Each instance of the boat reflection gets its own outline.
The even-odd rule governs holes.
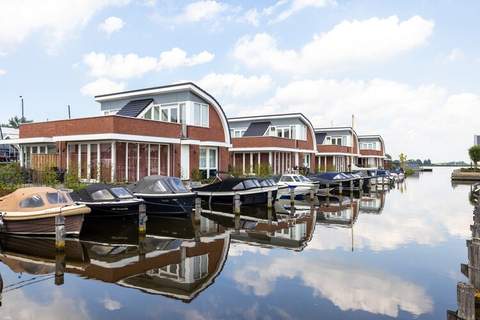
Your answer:
[[[201,218],[197,223],[190,219],[156,217],[147,223],[147,234],[134,240],[138,232],[126,233],[115,243],[109,243],[111,238],[89,236],[87,240],[70,239],[66,241],[65,253],[58,255],[55,249],[55,240],[42,238],[37,239],[7,236],[1,236],[0,241],[2,248],[0,260],[17,274],[56,276],[55,284],[63,284],[63,274],[67,273],[135,289],[151,294],[157,294],[190,302],[201,292],[210,285],[221,271],[226,260],[230,244],[230,234],[223,228],[205,218]]]
[[[278,200],[275,205],[275,209],[242,207],[240,215],[236,215],[230,212],[227,207],[219,205],[212,205],[207,209],[203,209],[202,215],[230,230],[232,241],[239,243],[243,243],[252,246],[258,246],[266,248],[281,248],[298,251],[303,250],[311,239],[315,228],[316,210],[309,206],[308,209],[302,207],[298,208],[295,201],[295,209],[291,211],[289,201],[282,200]]]
[[[385,204],[385,192],[371,192],[373,193],[365,194],[360,198],[360,202],[359,207],[360,213],[371,214],[381,214]]]
[[[347,197],[334,195],[325,195],[320,198],[321,201],[318,210],[317,219],[317,223],[329,225],[333,226],[346,227],[350,227],[354,224],[358,217],[359,213],[359,200]]]

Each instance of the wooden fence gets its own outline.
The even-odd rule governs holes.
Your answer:
[[[57,166],[58,155],[56,154],[32,154],[31,159],[31,167],[33,170],[42,171],[47,170],[45,169],[50,169]]]

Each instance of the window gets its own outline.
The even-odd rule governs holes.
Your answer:
[[[304,157],[304,167],[305,167],[309,168],[310,166],[310,154],[305,154]]]
[[[269,131],[269,135],[272,136],[276,136],[276,128],[275,126],[271,126]]]
[[[158,120],[156,121],[160,120],[160,111],[159,106],[154,106],[153,109],[154,110],[153,115],[154,115],[153,120]]]
[[[152,119],[152,110],[151,108],[145,113],[144,118],[147,119]]]
[[[26,198],[19,202],[21,203],[18,205],[22,208],[36,208],[44,206],[44,203],[42,199],[39,195],[33,195],[33,196]]]
[[[291,127],[277,127],[276,130],[276,136],[278,137],[290,139],[290,138],[294,139],[293,138],[291,134]]]
[[[69,203],[69,201],[66,195],[67,194],[65,194],[61,192],[55,192],[57,193],[51,192],[53,193],[47,193],[47,201],[51,204],[62,204]]]
[[[211,147],[200,147],[199,168],[200,171],[205,178],[209,178],[216,175],[218,167],[218,152],[217,148]]]
[[[176,192],[188,192],[188,191],[185,187],[182,182],[179,178],[172,177],[168,179],[173,188]]]
[[[178,123],[179,118],[178,115],[178,108],[176,107],[172,107],[170,110],[170,122],[173,122]]]
[[[161,121],[168,121],[168,109],[166,108],[162,108],[161,111]]]
[[[92,193],[91,196],[91,197],[94,201],[98,201],[113,200],[115,199],[113,195],[107,190],[106,189],[102,189]]]
[[[196,103],[194,103],[194,125],[198,126],[207,127],[209,126],[209,112],[208,105],[204,104]]]
[[[337,145],[342,146],[343,144],[343,138],[341,137],[332,137],[331,140],[331,144],[333,145]]]
[[[282,182],[294,182],[293,178],[290,176],[281,176],[283,177],[279,180]]]
[[[114,187],[116,188],[111,188],[111,190],[115,196],[121,199],[124,199],[133,198],[132,194],[125,189],[126,188],[118,187]]]
[[[233,191],[243,190],[245,189],[243,183],[241,182],[239,183],[232,188]]]

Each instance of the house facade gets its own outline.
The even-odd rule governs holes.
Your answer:
[[[368,168],[373,167],[383,168],[385,165],[385,146],[383,138],[379,135],[363,135],[359,137],[360,155],[358,161],[359,166]]]
[[[237,172],[241,172],[245,174],[253,174],[262,166],[269,166],[274,174],[281,174],[303,167],[313,171],[316,151],[315,133],[309,120],[303,114],[297,113],[292,114],[282,114],[259,116],[229,118],[230,133],[232,138],[232,148],[230,148],[230,161],[231,165]]]
[[[229,154],[228,149],[231,145],[227,119],[219,103],[208,93],[191,82],[172,85],[122,92],[98,96],[94,98],[101,106],[103,116],[75,119],[33,123],[21,125],[20,136],[17,142],[21,147],[20,161],[22,166],[35,169],[41,162],[76,173],[81,180],[90,182],[103,181],[132,182],[149,175],[170,175],[189,179],[193,170],[198,170],[200,174],[207,178],[215,175],[217,171],[227,171],[229,162]]]
[[[357,160],[360,155],[359,150],[359,141],[358,136],[354,129],[350,127],[333,127],[331,128],[319,128],[315,129],[315,133],[317,145],[317,152],[316,157],[317,171],[323,172],[330,171],[349,171],[357,165]]]
[[[19,154],[18,146],[14,144],[0,144],[0,163],[10,162],[18,160]],[[0,140],[11,140],[18,139],[19,134],[19,130],[14,128],[4,127],[0,127]]]

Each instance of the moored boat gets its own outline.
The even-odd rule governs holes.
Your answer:
[[[0,232],[4,233],[28,235],[55,235],[55,220],[57,216],[62,215],[65,217],[65,233],[68,235],[78,235],[81,230],[85,214],[90,213],[90,209],[84,205],[80,204],[75,204],[66,192],[46,187],[37,187],[33,188],[21,188],[6,196],[0,198]]]
[[[203,200],[207,201],[210,203],[226,204],[233,205],[234,203],[234,196],[238,193],[242,205],[256,205],[267,204],[269,191],[261,186],[257,178],[229,178],[227,179],[218,181],[208,185],[191,189]]]
[[[107,185],[98,183],[90,185],[83,189],[75,191],[70,194],[73,200],[78,203],[88,206],[92,211],[89,217],[101,217],[108,218],[134,215],[139,213],[139,205],[144,201],[137,198],[124,187]]]
[[[169,215],[186,215],[191,213],[193,207],[195,194],[187,190],[180,179],[175,177],[159,176],[149,176],[142,179],[136,183],[127,187],[136,197],[143,199],[146,205],[148,214]]]
[[[301,200],[301,198],[309,194],[312,189],[315,193],[318,189],[319,184],[306,177],[302,175],[296,174],[283,174],[277,183],[279,187],[283,187],[279,192],[278,199],[285,199],[290,197],[290,193],[292,189],[296,199]]]

